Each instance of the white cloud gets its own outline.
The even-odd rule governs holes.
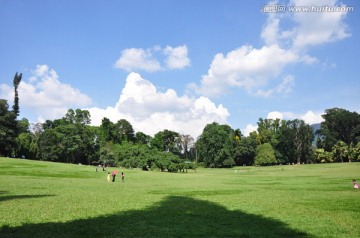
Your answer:
[[[278,119],[282,120],[283,119],[283,115],[282,113],[277,111],[275,111],[268,113],[267,118],[267,119],[271,119],[275,120]]]
[[[242,130],[242,134],[245,136],[249,136],[251,132],[257,131],[258,127],[257,125],[248,124],[247,126],[246,124],[246,128]]]
[[[315,124],[323,122],[324,120],[321,115],[324,113],[315,113],[311,111],[306,112],[303,116],[299,117],[307,123],[311,125],[311,124]]]
[[[160,64],[152,55],[152,50],[148,49],[149,50],[145,50],[140,48],[129,48],[131,49],[126,49],[122,51],[120,58],[116,61],[115,66],[117,68],[123,69],[130,72],[130,71],[137,70],[143,70],[151,72],[161,70],[161,68]]]
[[[166,46],[164,50],[163,49],[164,53],[167,57],[165,60],[165,62],[168,68],[173,69],[180,69],[185,67],[190,66],[190,60],[188,57],[188,50],[186,45],[182,45],[184,46],[179,46],[174,48],[170,46]]]
[[[254,48],[248,44],[230,52],[226,55],[218,54],[214,57],[207,75],[203,76],[201,82],[201,86],[189,85],[198,93],[209,96],[217,96],[227,92],[228,89],[232,87],[244,88],[250,93],[258,87],[266,85],[270,79],[275,78],[280,74],[285,66],[299,60],[299,56],[293,52],[282,49],[277,45],[265,46],[259,49]]]
[[[21,111],[29,110],[34,112],[35,116],[50,119],[58,118],[63,116],[69,108],[76,107],[83,107],[91,104],[91,98],[74,88],[70,85],[61,83],[57,74],[56,71],[50,68],[46,65],[37,65],[36,69],[32,71],[32,75],[28,80],[24,79],[21,82],[18,89]],[[0,96],[10,101],[13,100],[13,88],[4,84],[0,88]]]
[[[175,47],[167,46],[163,49],[158,46],[151,48],[146,49],[138,48],[132,48],[126,49],[122,51],[120,57],[116,62],[114,66],[117,68],[123,69],[129,72],[139,70],[141,70],[149,72],[153,72],[168,69],[180,69],[185,67],[190,66],[190,60],[188,57],[188,50],[186,44],[181,46]],[[162,61],[165,65],[161,65]]]
[[[268,45],[279,44],[279,36],[280,38],[279,32],[280,14],[275,14],[269,13],[266,23],[261,33],[261,36],[264,40],[267,46]]]
[[[288,5],[288,9],[298,7],[299,11],[289,11],[285,14],[272,13],[268,13],[268,17],[266,22],[260,35],[267,45],[278,44],[290,49],[291,48],[295,51],[300,51],[308,49],[309,47],[343,39],[350,36],[347,25],[343,22],[347,14],[347,11],[333,11],[319,10],[307,11],[305,10],[301,11],[301,9],[312,8],[331,7],[344,5],[335,0],[319,0],[314,2],[313,0],[291,0]],[[289,21],[291,23],[289,29],[282,29],[280,25],[288,25]],[[270,4],[277,4],[276,1]]]
[[[205,97],[193,98],[186,96],[178,96],[174,89],[169,89],[165,92],[161,92],[157,91],[155,86],[149,81],[141,77],[141,75],[136,73],[131,73],[126,77],[126,82],[119,99],[114,107],[108,107],[104,109],[94,107],[86,109],[91,113],[92,119],[92,124],[96,125],[100,125],[103,117],[106,117],[115,122],[121,119],[126,119],[131,123],[136,131],[141,131],[147,134],[152,135],[165,129],[173,130],[178,132],[192,135],[195,138],[201,134],[206,124],[211,123],[215,121],[219,123],[226,123],[229,115],[228,110],[221,105],[216,106],[211,100]]]
[[[302,49],[311,46],[344,39],[350,35],[347,25],[344,23],[344,19],[347,14],[345,11],[341,12],[342,11],[336,12],[318,11],[316,12],[297,12],[292,15],[293,21],[295,21],[296,25],[291,31],[291,35],[293,42],[293,47],[297,49]],[[339,2],[335,0],[319,0],[315,2],[312,0],[292,0],[289,5],[296,6],[320,6],[318,7],[327,6],[329,7],[334,6],[342,6]]]
[[[274,94],[278,95],[282,95],[289,94],[291,91],[292,93],[292,88],[294,87],[295,81],[293,76],[291,75],[287,75],[289,76],[284,77],[281,83],[275,87],[271,89],[267,90],[259,89],[256,93],[256,95],[266,98],[273,96]]]

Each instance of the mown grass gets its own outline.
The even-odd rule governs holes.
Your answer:
[[[95,168],[91,166],[74,165],[4,158],[0,158],[0,237],[360,237],[360,191],[355,191],[352,186],[352,179],[360,179],[360,163],[262,167],[245,167],[229,169],[200,169],[186,173],[164,173],[153,171],[147,172],[135,169],[131,170],[116,168],[120,173],[125,172],[125,182],[118,176],[115,183],[106,182],[107,172],[95,172]]]

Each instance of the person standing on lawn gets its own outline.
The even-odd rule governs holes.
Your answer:
[[[356,190],[359,190],[359,185],[357,181],[355,180],[353,180],[353,185]]]
[[[112,182],[115,182],[115,178],[118,172],[115,170],[112,172]]]

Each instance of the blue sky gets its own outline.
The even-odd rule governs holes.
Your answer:
[[[198,137],[205,125],[214,121],[230,124],[234,129],[239,128],[245,135],[255,129],[259,118],[302,119],[309,123],[319,123],[326,108],[340,107],[352,111],[360,112],[360,82],[357,70],[360,66],[358,58],[360,51],[360,2],[356,0],[339,1],[331,0],[298,0],[271,2],[261,1],[213,0],[206,1],[173,0],[114,0],[102,1],[0,0],[0,98],[6,98],[11,106],[13,102],[12,80],[15,72],[23,72],[23,79],[19,87],[21,116],[33,122],[61,118],[70,107],[90,110],[93,125],[99,125],[104,116],[115,122],[123,118],[129,120],[136,131],[142,131],[151,135],[163,129],[168,129]],[[308,6],[343,7],[338,9],[305,11]],[[285,8],[272,13],[261,11],[270,5]],[[297,12],[291,12],[289,8],[295,6],[300,7]],[[352,7],[348,11],[345,6]]]

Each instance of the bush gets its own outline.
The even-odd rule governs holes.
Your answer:
[[[275,155],[275,152],[270,143],[264,143],[266,144],[259,145],[256,150],[255,162],[255,165],[263,166],[266,165],[272,165],[277,163]]]

